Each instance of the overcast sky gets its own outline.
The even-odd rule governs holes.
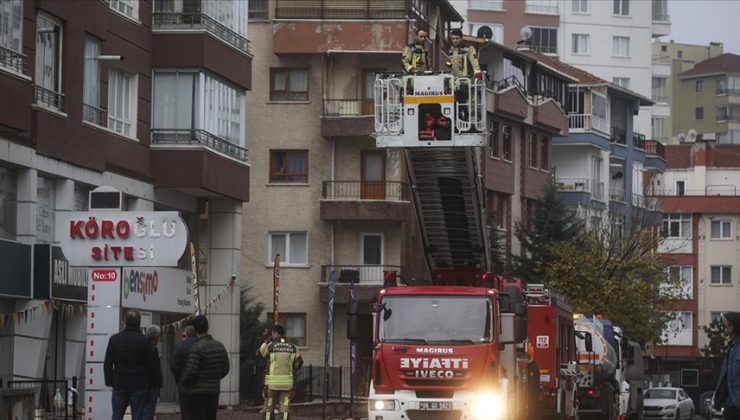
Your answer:
[[[662,41],[667,42],[672,39],[678,43],[705,45],[713,41],[724,43],[724,53],[740,54],[740,0],[669,0],[669,12],[672,24],[670,36],[661,37]]]

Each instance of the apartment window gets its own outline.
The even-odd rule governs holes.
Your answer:
[[[504,25],[499,23],[472,23],[472,21],[469,25],[471,34],[476,35],[479,29],[484,26],[487,26],[492,29],[492,40],[503,45],[504,41]]]
[[[653,20],[662,22],[669,21],[668,8],[668,0],[653,0]]]
[[[698,80],[696,81],[695,82],[695,92],[700,93],[704,91],[703,86],[703,80]]]
[[[629,14],[629,0],[613,0],[613,14],[615,15],[628,16]]]
[[[654,117],[650,120],[652,121],[651,127],[652,125],[652,138],[664,142],[667,140],[667,118],[661,117]]]
[[[109,0],[110,8],[130,18],[134,19],[138,19],[139,0]]]
[[[558,0],[526,0],[526,13],[549,14],[553,14],[557,15],[559,13],[558,8]]]
[[[136,75],[121,70],[116,68],[109,69],[108,86],[108,128],[118,133],[131,137],[135,137],[136,129],[136,110],[137,96]]]
[[[685,194],[685,181],[681,180],[677,180],[675,186],[676,184],[676,195],[679,196],[684,196]]]
[[[268,11],[269,0],[250,0],[248,6],[248,20],[267,20],[269,16]]]
[[[587,13],[588,11],[588,0],[572,0],[572,12],[575,13]]]
[[[534,133],[529,133],[528,145],[529,155],[529,167],[536,168],[538,163],[537,160],[537,150],[538,152],[537,135]]]
[[[500,193],[492,192],[490,198],[492,202],[490,207],[494,212],[492,216],[497,228],[501,230],[507,230],[507,222],[508,218],[507,214],[509,195],[504,194]]]
[[[23,11],[23,0],[5,0],[0,2],[0,67],[19,73],[23,73],[23,65],[24,57],[22,53],[22,33]]]
[[[664,214],[663,216],[662,237],[672,238],[691,239],[691,214],[679,214]]]
[[[691,266],[683,266],[675,265],[666,267],[665,272],[668,281],[671,286],[675,286],[680,285],[681,291],[680,296],[684,298],[691,298],[693,295],[693,270]]]
[[[270,153],[270,182],[281,183],[308,183],[308,150],[293,150],[289,151],[281,150],[272,150]]]
[[[572,34],[572,54],[589,54],[590,50],[589,45],[589,34]]]
[[[731,105],[716,107],[716,117],[717,121],[721,121],[740,122],[740,105],[729,104]]]
[[[716,138],[718,144],[740,144],[740,130],[731,130],[727,132],[717,133]]]
[[[505,160],[510,161],[512,160],[512,154],[511,156],[512,148],[512,132],[511,125],[507,124],[503,124],[502,149],[502,153],[501,157]]]
[[[729,116],[728,107],[726,106],[718,106],[720,107],[716,107],[716,121],[727,121]]]
[[[105,121],[100,108],[100,68],[99,59],[101,48],[101,42],[95,38],[87,36],[85,41],[84,54],[83,83],[83,120],[94,123],[98,125],[103,125]]]
[[[63,110],[63,96],[61,95],[62,79],[62,26],[58,20],[44,13],[39,13],[37,20],[36,53],[35,67],[35,103]]]
[[[532,30],[531,47],[543,53],[551,53],[553,54],[557,53],[557,28],[531,27]]]
[[[677,58],[682,59],[683,57],[683,52],[682,50],[678,50],[677,53]]]
[[[661,52],[667,52],[667,46],[665,45],[661,45]]]
[[[499,123],[495,121],[490,121],[489,126],[493,127],[492,128],[489,134],[489,157],[496,159],[500,158],[499,157]]]
[[[628,89],[629,89],[630,82],[630,78],[622,77],[614,77],[613,79],[613,83],[623,88]]]
[[[698,120],[702,120],[704,117],[704,108],[702,107],[699,107],[695,108],[695,119]]]
[[[731,239],[731,221],[711,221],[711,239]]]
[[[279,312],[279,322],[285,329],[285,336],[288,341],[299,347],[306,347],[306,313],[289,313]],[[272,323],[273,317],[273,313],[267,313],[268,322]]]
[[[613,38],[613,56],[618,57],[630,57],[630,48],[629,50],[630,39],[629,37],[615,36]]]
[[[281,255],[281,264],[288,265],[307,265],[307,236],[306,232],[271,232],[269,235],[269,247],[270,253],[268,256],[268,265],[272,265],[277,254]]]
[[[740,95],[740,76],[730,76],[728,77],[721,77],[717,79],[716,84],[716,94]]]
[[[716,285],[725,284],[732,284],[732,266],[711,266],[711,284],[718,284]]]
[[[540,139],[541,158],[540,169],[545,170],[549,170],[549,138],[543,135]]]
[[[661,336],[661,339],[664,345],[692,345],[693,319],[693,313],[686,311],[688,312],[674,312],[671,320],[667,324]]]
[[[658,102],[668,102],[667,77],[652,77],[652,97],[653,101]]]
[[[308,101],[309,97],[308,90],[308,69],[302,68],[296,68],[292,69],[284,68],[271,68],[271,80],[270,101]]]
[[[503,10],[503,6],[504,0],[469,0],[468,8],[478,10]]]

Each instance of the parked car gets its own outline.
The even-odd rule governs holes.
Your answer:
[[[713,407],[714,403],[714,394],[712,394],[710,399],[706,400],[705,404],[706,404],[705,408],[704,413],[706,420],[721,420],[723,417],[723,409],[718,410]]]
[[[644,392],[644,396],[643,419],[684,419],[693,420],[695,412],[693,401],[682,388],[670,387],[662,387],[658,388],[650,388]]]

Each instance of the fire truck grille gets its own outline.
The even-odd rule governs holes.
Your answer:
[[[465,385],[465,380],[429,380],[409,379],[404,380],[408,386],[412,386],[416,387],[420,386],[437,387],[455,387],[459,388]]]
[[[407,413],[409,420],[460,420],[462,414],[462,410],[440,411],[407,410]]]

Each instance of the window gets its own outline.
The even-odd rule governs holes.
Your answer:
[[[684,196],[685,194],[685,181],[681,180],[677,180],[676,183],[676,195],[679,196]]]
[[[731,266],[711,266],[711,284],[732,284],[732,275]]]
[[[296,69],[274,68],[271,71],[271,80],[270,101],[308,101],[309,97],[308,92],[308,69]]]
[[[109,4],[110,8],[120,13],[133,19],[138,19],[139,0],[110,0]]]
[[[63,110],[63,98],[61,94],[62,80],[62,29],[59,21],[48,15],[39,12],[37,20],[36,53],[35,67],[35,103]]]
[[[661,45],[661,52],[667,52],[667,46],[665,45]]]
[[[504,0],[469,0],[468,9],[484,10],[503,10],[503,6]]]
[[[307,234],[304,232],[271,232],[269,238],[269,245],[270,253],[268,256],[268,265],[272,265],[274,262],[275,255],[280,254],[281,258],[281,264],[288,265],[307,265]]]
[[[716,121],[723,121],[740,122],[740,105],[729,104],[731,105],[721,106],[716,108]]]
[[[501,230],[506,230],[508,218],[507,213],[509,199],[509,195],[495,192],[490,192],[490,200],[491,200],[489,208],[493,210],[492,219],[495,223],[496,227]]]
[[[537,167],[537,151],[538,147],[537,140],[537,135],[534,133],[529,133],[528,145],[529,155],[529,166],[535,168]]]
[[[104,125],[104,121],[100,107],[100,66],[98,58],[101,50],[101,44],[98,39],[87,36],[85,41],[84,54],[83,85],[83,120],[100,125]]]
[[[711,221],[711,239],[731,239],[732,234],[731,233],[731,221]]]
[[[629,57],[630,55],[629,47],[630,39],[629,37],[615,36],[613,39],[613,56],[618,57]]]
[[[658,21],[662,22],[669,21],[668,8],[668,0],[653,0],[653,21]]]
[[[308,183],[308,151],[304,150],[287,151],[283,150],[274,150],[270,152],[270,182],[293,183]]]
[[[652,117],[652,138],[660,141],[665,143],[667,139],[667,118],[663,117]]]
[[[653,101],[660,102],[668,102],[667,77],[652,77],[652,97]]]
[[[718,106],[720,107],[716,107],[716,121],[727,121],[728,119],[728,110],[727,106]]]
[[[668,282],[671,287],[676,287],[680,286],[680,291],[679,295],[683,298],[690,299],[693,295],[693,270],[691,266],[683,266],[676,265],[672,266],[665,267],[665,272]]]
[[[716,84],[716,94],[720,95],[721,94],[740,95],[740,76],[730,76],[728,77],[721,77],[717,79]]]
[[[545,136],[542,136],[540,145],[541,151],[541,160],[540,169],[549,171],[549,138]]]
[[[590,52],[589,45],[589,34],[572,34],[572,52],[575,54],[587,54]]]
[[[248,20],[267,20],[269,16],[268,11],[269,0],[250,0],[248,6]]]
[[[531,47],[543,53],[550,53],[554,54],[557,53],[557,29],[555,28],[531,27],[532,30]]]
[[[489,134],[489,157],[496,159],[500,158],[499,157],[499,123],[495,121],[490,121],[489,126],[493,127],[492,128]]]
[[[512,140],[511,125],[505,123],[503,126],[502,151],[501,157],[505,160],[510,161],[512,160],[511,152],[512,144]]]
[[[136,75],[128,73],[116,68],[109,69],[108,86],[108,128],[118,133],[131,137],[135,137],[136,133],[136,110],[137,96]]]
[[[630,82],[630,78],[622,77],[614,77],[613,79],[613,83],[623,88],[628,89],[629,89]]]
[[[22,36],[23,4],[23,0],[6,0],[0,2],[0,49],[0,67],[19,73],[23,72]]]
[[[678,50],[677,53],[677,58],[682,59],[683,57],[683,52],[682,50]]]
[[[286,340],[299,347],[306,347],[306,313],[289,313],[279,312],[279,322],[285,329]],[[266,313],[268,322],[272,324],[274,312]]]
[[[690,214],[682,214],[664,214],[663,216],[662,237],[675,238],[687,239],[691,238],[691,233],[692,223]]]
[[[549,14],[558,14],[558,0],[526,0],[526,13]]]
[[[691,312],[673,312],[670,320],[667,324],[661,336],[662,344],[667,345],[692,345],[693,317]]]
[[[695,119],[698,120],[702,120],[704,117],[704,108],[702,107],[699,107],[695,108]]]
[[[615,15],[628,16],[629,14],[629,0],[613,0],[613,14]]]
[[[717,144],[740,144],[740,130],[729,130],[731,131],[716,134]]]
[[[703,92],[703,80],[699,80],[695,81],[695,92],[699,93]]]
[[[572,12],[575,13],[587,13],[588,11],[588,0],[572,0]]]

